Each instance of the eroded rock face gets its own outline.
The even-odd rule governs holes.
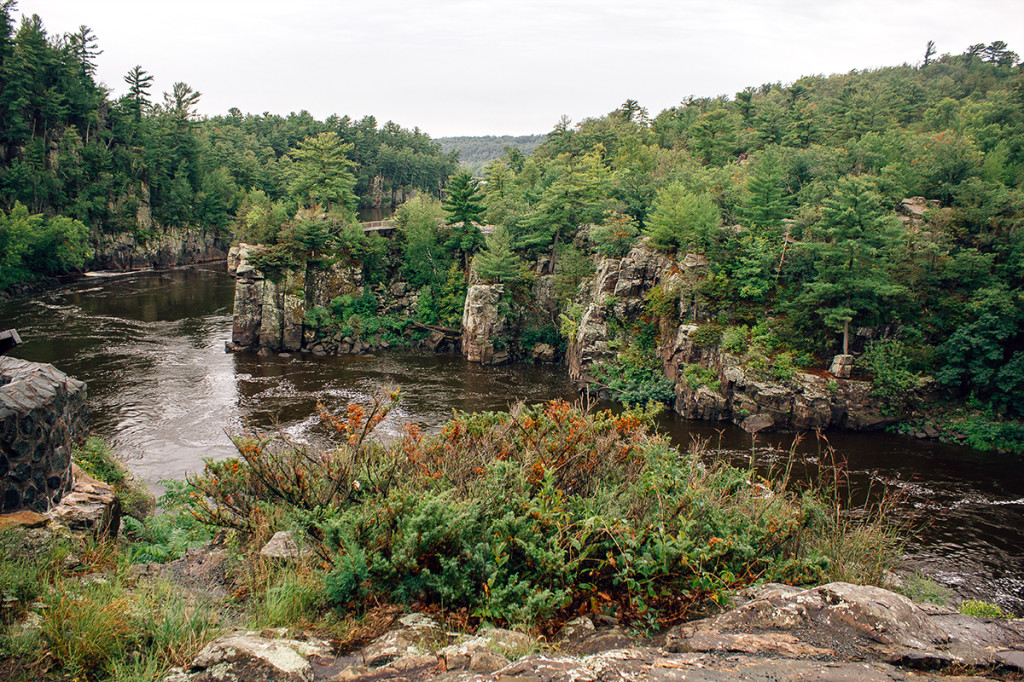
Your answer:
[[[264,246],[243,244],[231,248],[227,258],[228,272],[236,279],[233,318],[232,338],[228,345],[228,350],[252,350],[260,348],[270,351],[297,351],[315,342],[311,331],[304,328],[304,319],[307,309],[316,306],[327,307],[335,297],[343,295],[358,296],[362,290],[362,274],[360,268],[337,263],[326,269],[307,268],[287,271],[272,279],[251,265],[252,256],[260,252]]]
[[[133,233],[123,233],[115,235],[100,235],[100,241],[96,246],[92,268],[100,270],[125,271],[156,268],[163,268],[224,259],[226,244],[211,231],[191,228],[166,228],[154,235],[148,236],[143,240]]]
[[[657,350],[665,375],[675,383],[675,410],[686,418],[707,421],[730,421],[752,432],[785,429],[800,430],[833,427],[861,430],[883,428],[894,419],[881,413],[871,396],[871,384],[838,377],[799,373],[786,381],[767,381],[741,366],[741,358],[726,353],[718,346],[699,346],[693,338],[700,325],[672,321],[688,317],[700,320],[702,313],[691,294],[707,271],[708,263],[705,257],[689,253],[677,261],[656,251],[642,240],[624,259],[601,259],[584,297],[584,308],[567,352],[570,377],[582,386],[594,383],[591,366],[616,355],[609,347],[609,319],[635,320],[648,304],[657,286],[661,297],[676,307],[660,313],[661,341]],[[693,374],[693,365],[703,370]]]
[[[61,499],[59,503],[49,510],[46,515],[50,520],[77,532],[87,532],[97,536],[115,536],[119,530],[121,517],[121,501],[111,486],[93,478],[73,464],[71,471],[72,484],[70,492]]]
[[[462,354],[468,361],[488,365],[498,365],[507,363],[509,359],[507,340],[509,325],[499,306],[504,289],[504,284],[486,285],[477,284],[469,287],[467,291],[462,322]]]

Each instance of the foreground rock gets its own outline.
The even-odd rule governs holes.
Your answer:
[[[223,682],[227,680],[237,680],[241,682],[314,682],[313,662],[330,658],[331,649],[328,643],[318,640],[302,640],[274,637],[275,633],[242,632],[219,638],[202,649],[186,670],[176,669],[164,678],[168,682]]]
[[[520,633],[497,629],[482,629],[474,636],[447,632],[430,617],[415,613],[399,619],[398,626],[351,655],[333,657],[320,642],[300,642],[277,635],[250,633],[223,638],[205,648],[188,669],[176,671],[166,679],[176,682],[216,680],[330,680],[338,682],[368,682],[372,680],[401,680],[573,682],[608,680],[846,680],[889,681],[941,677],[948,679],[982,679],[955,675],[1014,676],[1024,672],[1024,621],[982,619],[959,615],[945,608],[919,606],[902,596],[879,588],[833,583],[809,590],[771,584],[740,596],[738,606],[719,615],[673,628],[656,643],[639,644],[611,618],[596,622],[585,616],[567,624],[551,643],[541,644]]]

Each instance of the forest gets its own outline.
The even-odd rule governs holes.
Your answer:
[[[1021,416],[1024,397],[1024,242],[1020,235],[1024,201],[1024,78],[1018,57],[1004,42],[977,43],[962,54],[936,54],[931,44],[921,63],[751,86],[731,96],[690,97],[654,116],[632,99],[617,110],[575,123],[563,117],[530,154],[508,144],[479,181],[459,170],[458,156],[417,128],[334,115],[321,122],[308,113],[196,115],[200,93],[180,81],[158,101],[149,74],[139,65],[124,77],[129,93],[114,101],[95,81],[96,40],[87,26],[73,34],[49,36],[37,15],[14,25],[14,2],[7,0],[0,11],[0,286],[88,267],[90,244],[97,234],[127,232],[142,236],[175,226],[194,226],[234,240],[276,245],[264,266],[343,252],[364,260],[369,282],[388,275],[385,250],[354,228],[356,207],[397,206],[402,273],[416,288],[430,287],[421,306],[426,322],[452,324],[459,310],[467,278],[515,283],[554,273],[565,318],[572,322],[574,293],[601,257],[622,257],[641,239],[670,255],[700,254],[710,268],[693,293],[703,335],[770,367],[818,368],[847,347],[857,329],[879,330],[866,358],[875,378],[894,400],[920,375],[933,375],[942,387],[996,416]],[[909,196],[927,200],[920,221],[900,221],[896,211]],[[620,373],[651,363],[642,348],[623,347]],[[486,223],[499,228],[486,242],[478,227]],[[640,327],[623,337],[646,338]]]
[[[475,177],[482,178],[487,164],[502,155],[507,147],[516,149],[524,154],[528,155],[547,138],[544,134],[532,135],[513,136],[509,135],[497,136],[492,135],[478,136],[443,137],[437,139],[445,152],[458,151],[460,163]]]

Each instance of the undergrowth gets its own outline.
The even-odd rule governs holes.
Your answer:
[[[244,546],[248,537],[285,529],[296,530],[327,572],[320,596],[341,613],[359,613],[388,602],[469,614],[475,621],[549,628],[582,612],[610,613],[640,627],[662,626],[702,612],[733,590],[763,579],[808,584],[834,579],[876,581],[898,559],[898,545],[883,513],[850,514],[823,488],[792,486],[784,474],[770,480],[720,462],[703,444],[683,453],[651,429],[652,411],[592,412],[559,400],[535,406],[517,405],[507,413],[455,414],[437,435],[425,435],[411,426],[404,438],[386,445],[373,441],[370,433],[399,399],[392,390],[365,406],[352,404],[344,415],[320,414],[341,442],[328,451],[257,436],[236,439],[239,458],[209,463],[202,474],[192,478],[191,511],[202,523],[231,530]],[[311,602],[318,587],[301,575],[263,580],[268,623]]]

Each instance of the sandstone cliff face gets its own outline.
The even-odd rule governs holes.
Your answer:
[[[134,234],[102,235],[94,247],[93,269],[124,271],[154,268],[163,268],[224,259],[226,243],[207,230],[179,228],[168,228],[161,232],[143,239]]]
[[[506,364],[510,359],[506,339],[509,329],[508,319],[501,313],[499,304],[505,287],[500,284],[490,285],[476,284],[468,288],[464,307],[462,325],[462,352],[467,361],[490,365]]]
[[[593,382],[592,366],[615,355],[609,347],[609,320],[630,321],[642,315],[652,288],[659,287],[674,307],[672,314],[661,314],[659,355],[665,375],[675,383],[675,410],[684,417],[709,421],[730,421],[753,431],[768,429],[807,429],[833,427],[853,429],[879,428],[890,422],[872,403],[868,382],[798,373],[788,382],[764,381],[741,366],[741,360],[715,347],[698,347],[692,339],[697,324],[676,324],[672,319],[701,319],[702,312],[692,292],[707,269],[707,260],[692,253],[678,260],[654,250],[643,239],[624,259],[601,259],[592,280],[585,287],[582,312],[575,337],[569,341],[568,367],[571,378],[582,386]],[[691,384],[685,374],[687,365],[695,365],[713,372],[718,381]]]
[[[241,244],[231,248],[228,257],[228,271],[236,280],[232,337],[230,344],[231,349],[252,349],[258,347],[273,350],[299,351],[306,340],[303,322],[306,310],[313,306],[327,306],[333,298],[344,294],[359,295],[362,289],[362,269],[337,264],[325,270],[311,269],[287,271],[280,281],[274,281],[252,266],[249,259],[263,247]]]

